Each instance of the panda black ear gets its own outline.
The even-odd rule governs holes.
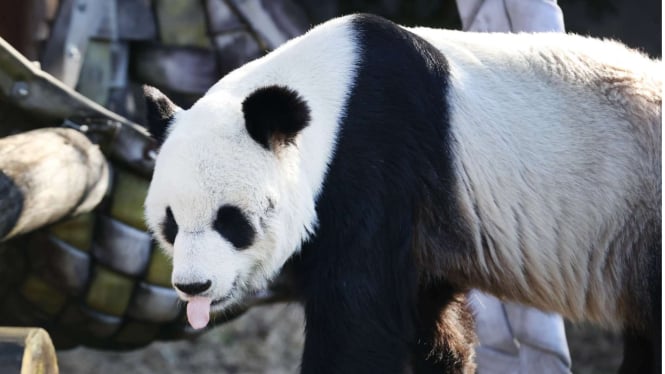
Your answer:
[[[143,91],[146,108],[146,112],[147,126],[150,133],[157,142],[161,145],[165,139],[166,135],[166,131],[173,118],[175,113],[181,109],[172,102],[169,98],[156,88],[144,84]]]
[[[310,123],[310,111],[305,101],[300,97],[296,91],[286,87],[273,85],[257,89],[243,101],[242,106],[247,131],[252,138],[268,150],[273,150],[278,146],[292,143],[297,134]]]

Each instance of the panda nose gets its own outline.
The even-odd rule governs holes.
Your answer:
[[[183,283],[175,283],[174,286],[182,292],[192,296],[200,294],[204,292],[209,289],[211,285],[211,281],[207,279],[207,281],[203,283],[201,282],[181,284]]]

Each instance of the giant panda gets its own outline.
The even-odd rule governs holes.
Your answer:
[[[662,64],[614,42],[561,34],[482,34],[400,26],[374,15],[351,15],[325,22],[263,57],[245,65],[225,76],[188,110],[178,110],[158,99],[159,121],[171,123],[159,152],[145,205],[148,225],[173,260],[172,284],[187,304],[188,318],[196,329],[206,326],[211,312],[225,311],[266,287],[287,261],[298,261],[298,282],[306,314],[305,344],[301,369],[303,373],[399,373],[413,371],[411,355],[429,328],[453,346],[465,337],[447,332],[436,316],[457,305],[458,295],[474,287],[500,297],[558,313],[574,321],[590,321],[625,333],[624,373],[660,372],[661,308],[661,117]],[[428,342],[435,357],[437,342]],[[461,371],[472,371],[472,365],[462,365]]]

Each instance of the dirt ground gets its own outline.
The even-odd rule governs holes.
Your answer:
[[[181,373],[185,374],[240,373],[244,374],[261,373],[272,374],[297,373],[303,342],[303,312],[301,306],[280,304],[266,307],[255,308],[238,319],[215,329],[193,340],[163,343],[154,343],[143,349],[124,353],[99,351],[83,348],[58,352],[61,374],[128,374]],[[567,332],[573,363],[573,374],[601,374],[617,372],[622,356],[622,346],[619,336],[588,325],[575,326],[566,324]]]
[[[81,348],[58,352],[60,374],[176,374],[263,373],[270,374],[297,373],[303,344],[304,325],[302,308],[297,305],[280,304],[266,307],[254,308],[243,316],[190,341],[167,342],[154,343],[144,349],[128,352],[107,352]]]

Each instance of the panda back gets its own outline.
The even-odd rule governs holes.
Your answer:
[[[449,62],[450,84],[447,97],[450,110],[451,142],[460,211],[469,225],[479,277],[476,286],[551,310],[556,310],[574,319],[590,318],[612,325],[626,305],[619,305],[620,295],[635,291],[639,282],[632,283],[629,268],[644,268],[638,257],[647,256],[651,246],[644,237],[655,237],[660,223],[660,184],[661,172],[660,141],[662,65],[617,43],[561,34],[477,34],[425,29],[411,29],[439,49]],[[498,290],[496,284],[512,285]]]

